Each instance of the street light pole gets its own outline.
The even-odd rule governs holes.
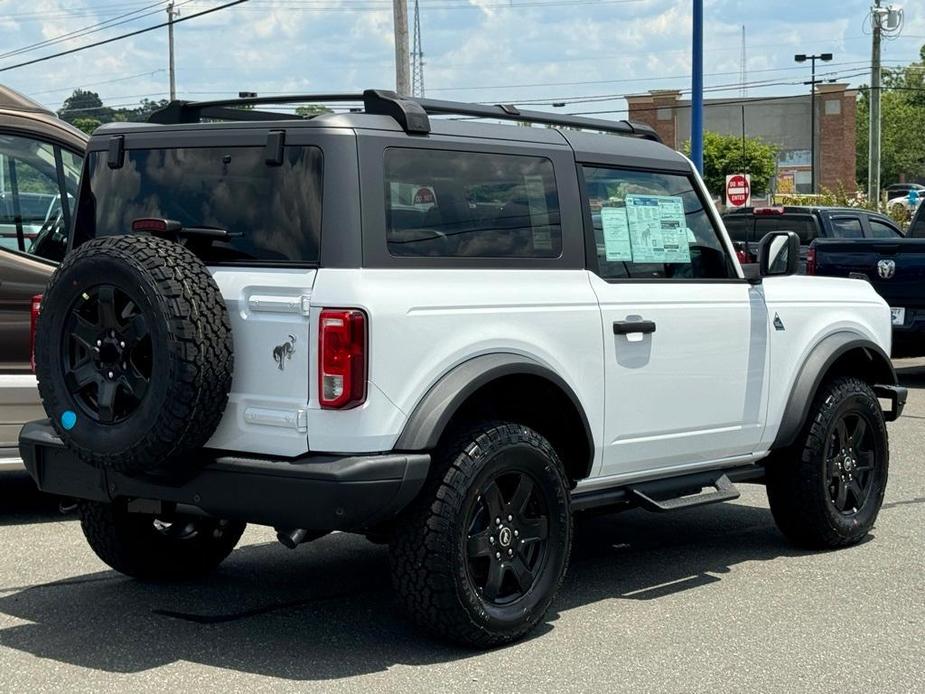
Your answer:
[[[831,61],[833,57],[833,53],[823,53],[810,55],[802,54],[798,54],[794,56],[796,62],[802,63],[808,60],[811,62],[811,79],[810,83],[811,87],[811,193],[816,194],[816,111],[815,88],[817,81],[815,75],[815,63],[817,59],[826,62]]]
[[[703,175],[703,0],[693,0],[692,32],[692,85],[691,108],[691,158],[698,172]]]

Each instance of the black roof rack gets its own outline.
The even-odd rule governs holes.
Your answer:
[[[362,102],[366,113],[391,116],[408,133],[425,134],[430,132],[429,114],[454,115],[532,123],[620,134],[661,142],[659,136],[650,126],[626,121],[616,121],[520,109],[510,104],[488,105],[399,96],[395,92],[384,90],[367,90],[362,93],[312,94],[238,98],[234,99],[192,102],[188,101],[174,101],[151,115],[148,120],[153,123],[166,124],[196,123],[203,119],[242,121],[293,120],[292,114],[240,108],[246,106],[306,103]]]

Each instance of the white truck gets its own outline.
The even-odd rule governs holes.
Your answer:
[[[273,526],[289,548],[337,528],[389,543],[395,590],[417,622],[446,638],[483,647],[514,641],[541,621],[563,580],[570,554],[574,513],[599,506],[669,511],[736,498],[736,482],[765,483],[774,517],[785,535],[803,546],[829,548],[858,542],[870,531],[883,499],[889,458],[886,422],[899,416],[906,398],[890,364],[890,310],[865,282],[796,276],[800,241],[794,233],[773,232],[761,244],[759,267],[743,271],[702,181],[687,159],[666,147],[644,126],[496,107],[407,98],[372,90],[359,94],[172,103],[148,124],[112,124],[97,130],[90,142],[68,254],[44,295],[35,343],[38,381],[48,419],[26,425],[20,439],[23,459],[41,489],[77,498],[83,529],[92,548],[112,568],[143,580],[187,577],[211,570],[232,551],[247,522]],[[363,113],[324,113],[306,119],[240,105],[363,100]],[[431,117],[440,113],[551,125],[544,129]]]

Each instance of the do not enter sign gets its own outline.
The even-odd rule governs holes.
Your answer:
[[[732,207],[741,207],[749,205],[751,196],[750,177],[748,174],[732,174],[726,176],[726,205]]]

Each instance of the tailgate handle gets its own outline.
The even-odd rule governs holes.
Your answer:
[[[896,254],[899,250],[899,244],[874,244],[873,248],[876,252],[891,254]]]

